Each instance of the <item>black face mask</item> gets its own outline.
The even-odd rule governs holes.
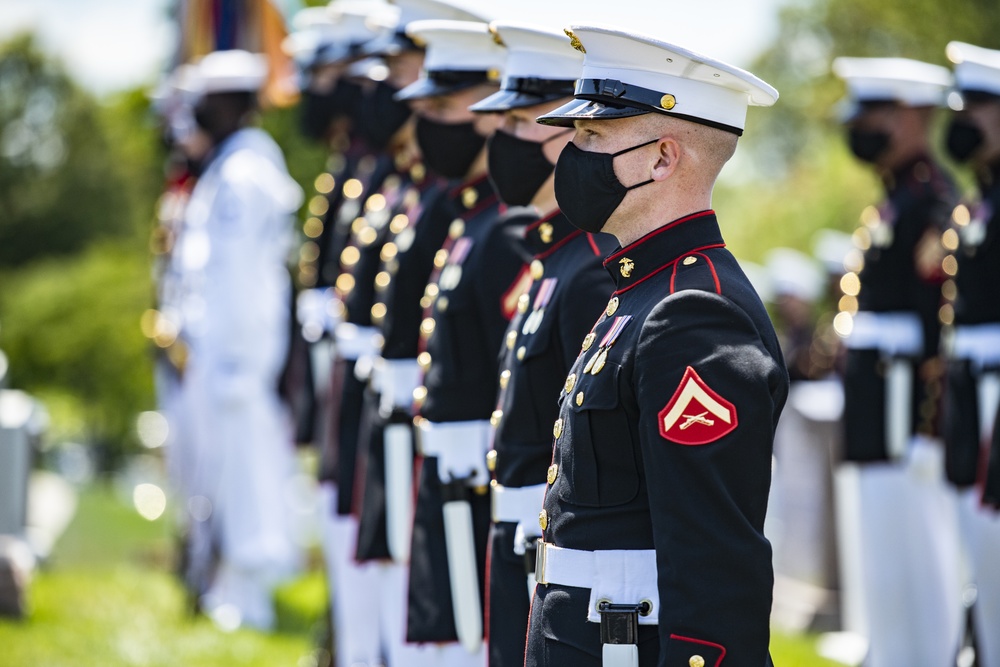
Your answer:
[[[527,206],[554,170],[554,165],[544,156],[543,145],[565,134],[559,133],[541,142],[532,141],[521,139],[509,133],[497,130],[492,136],[487,144],[490,181],[500,200],[511,206]]]
[[[461,178],[466,175],[485,144],[486,139],[475,131],[473,123],[441,123],[418,117],[415,130],[417,141],[427,167],[441,176],[451,179]]]
[[[395,100],[394,96],[398,90],[385,82],[381,81],[376,84],[375,88],[362,98],[356,123],[357,128],[361,136],[370,147],[376,150],[384,150],[394,134],[403,126],[410,116],[411,112],[409,105],[405,102]]]
[[[329,93],[318,93],[307,90],[303,91],[302,100],[300,104],[300,127],[304,136],[315,140],[320,140],[325,136],[331,122],[338,117],[356,117],[362,90],[360,84],[340,78]]]
[[[567,144],[561,153],[555,168],[555,195],[562,211],[573,225],[586,232],[595,233],[599,232],[624,199],[628,191],[650,184],[652,179],[627,187],[622,184],[614,173],[613,158],[657,142],[659,138],[613,153],[585,152],[572,143]]]
[[[949,155],[956,161],[960,163],[967,162],[983,143],[984,137],[982,130],[975,124],[959,118],[954,118],[949,125],[946,137],[946,149]]]
[[[866,131],[851,127],[848,136],[850,151],[859,159],[866,162],[873,163],[889,148],[890,140],[888,133],[881,131]]]

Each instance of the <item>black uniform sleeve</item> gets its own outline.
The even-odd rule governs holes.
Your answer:
[[[767,350],[751,318],[730,300],[712,293],[689,290],[668,297],[651,311],[640,332],[634,381],[639,407],[639,436],[647,481],[658,572],[660,652],[660,667],[686,667],[693,654],[704,656],[706,664],[767,665],[770,614],[773,580],[770,545],[762,533],[769,488],[774,423],[788,378],[779,360]],[[689,368],[712,391],[733,407],[731,430],[706,444],[682,444],[668,439],[695,410],[685,410],[681,420],[670,423],[668,408],[689,376]]]

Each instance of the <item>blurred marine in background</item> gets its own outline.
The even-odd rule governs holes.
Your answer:
[[[887,197],[881,204],[864,209],[856,236],[857,251],[849,258],[838,330],[847,335],[844,460],[859,464],[860,520],[856,528],[861,554],[863,600],[870,644],[866,666],[942,666],[955,658],[960,621],[955,498],[943,483],[944,450],[939,437],[939,406],[943,387],[939,355],[941,284],[950,268],[942,260],[939,240],[955,202],[953,184],[930,154],[930,132],[935,110],[942,105],[952,76],[945,68],[902,58],[836,58],[833,71],[846,81],[849,98],[845,120],[851,152],[881,177]]]
[[[295,571],[300,559],[290,531],[287,484],[295,468],[288,413],[278,396],[277,384],[288,346],[291,282],[285,263],[291,237],[291,218],[301,202],[301,190],[288,175],[280,149],[264,131],[250,126],[268,67],[262,57],[243,51],[218,51],[205,56],[197,65],[194,117],[208,151],[190,156],[200,164],[200,173],[186,209],[178,252],[183,274],[182,333],[189,346],[182,399],[196,456],[189,507],[192,512],[191,558],[195,567],[203,567],[211,552],[217,552],[218,564],[201,599],[202,606],[223,628],[242,625],[269,629],[275,620],[271,597],[275,584]]]
[[[957,206],[951,215],[951,226],[942,234],[942,244],[948,252],[949,279],[943,285],[942,323],[948,324],[942,347],[948,363],[944,418],[948,479],[960,489],[960,524],[974,592],[973,613],[979,667],[1000,667],[1000,571],[995,560],[1000,548],[1000,434],[996,428],[1000,391],[1000,261],[1000,63],[1000,52],[954,41],[946,49],[953,64],[958,97],[946,137],[946,147],[951,157],[973,170],[979,191],[979,199]]]

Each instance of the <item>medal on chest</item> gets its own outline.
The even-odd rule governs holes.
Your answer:
[[[439,286],[441,290],[454,290],[462,279],[462,265],[467,258],[473,246],[473,240],[468,237],[462,237],[457,239],[448,256],[447,262],[440,275],[439,280]]]
[[[558,278],[548,278],[543,280],[535,297],[531,311],[525,319],[522,325],[521,332],[524,335],[532,334],[536,333],[544,317],[546,308],[551,300],[558,282]]]
[[[993,213],[992,203],[984,201],[974,208],[970,221],[965,225],[959,227],[959,232],[962,249],[967,256],[973,256],[985,240],[987,233],[988,225]]]
[[[895,210],[891,203],[887,202],[877,208],[874,214],[870,220],[866,221],[870,231],[872,247],[883,249],[892,245],[894,238],[894,224],[896,216]]]
[[[606,364],[609,350],[632,320],[632,315],[625,315],[616,317],[611,327],[602,339],[597,350],[584,367],[583,374],[589,373],[595,376],[601,372]]]

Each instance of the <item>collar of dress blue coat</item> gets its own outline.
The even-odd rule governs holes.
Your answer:
[[[626,291],[662,272],[671,269],[679,262],[702,251],[725,246],[714,210],[705,210],[680,218],[662,226],[605,258],[604,265],[616,283],[616,295]]]
[[[529,249],[536,259],[543,259],[551,255],[571,240],[583,232],[571,224],[561,211],[557,210],[552,213],[528,226],[525,232],[525,239]]]

